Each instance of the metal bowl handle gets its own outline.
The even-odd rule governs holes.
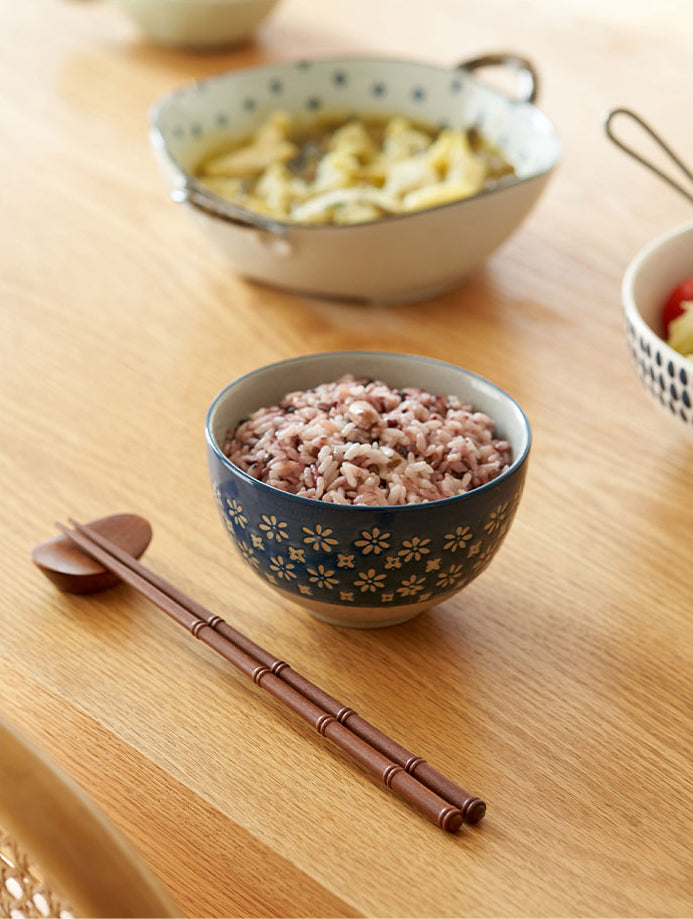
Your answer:
[[[280,237],[285,236],[289,230],[286,224],[255,214],[229,202],[209,192],[192,178],[188,177],[185,183],[172,189],[170,193],[171,198],[175,203],[189,204],[210,215],[234,224],[240,227],[262,231]]]
[[[539,79],[536,69],[529,59],[513,52],[499,52],[486,54],[461,62],[457,68],[472,73],[480,69],[490,67],[507,67],[515,71],[518,76],[519,90],[517,96],[517,101],[522,102],[534,103],[538,96]]]

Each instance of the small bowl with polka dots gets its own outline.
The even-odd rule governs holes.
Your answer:
[[[285,360],[248,373],[226,386],[214,399],[207,414],[205,430],[209,470],[213,492],[224,528],[242,558],[268,586],[302,607],[318,619],[337,626],[363,628],[390,626],[410,620],[424,610],[448,601],[487,569],[510,529],[522,495],[531,441],[530,426],[520,406],[494,383],[460,367],[422,356],[380,352],[329,352]],[[381,505],[334,503],[285,491],[257,479],[231,462],[224,450],[228,434],[259,408],[277,405],[287,393],[308,390],[340,379],[347,374],[362,380],[380,381],[393,391],[395,403],[405,387],[416,388],[434,396],[452,397],[494,421],[493,437],[510,445],[510,460],[472,489],[425,502]],[[357,442],[360,432],[354,430],[345,440]],[[370,429],[363,443],[375,447]],[[389,428],[392,416],[383,417],[382,429]],[[493,591],[493,577],[488,582],[489,593]]]
[[[662,317],[664,306],[671,291],[682,281],[693,276],[693,221],[689,221],[658,237],[647,245],[633,258],[624,275],[622,285],[622,297],[629,348],[639,377],[650,397],[660,409],[693,439],[693,361],[672,348],[666,341]]]
[[[156,101],[149,115],[152,147],[168,180],[173,200],[185,206],[223,262],[244,278],[295,293],[350,302],[383,303],[417,302],[455,287],[516,231],[540,198],[559,161],[561,148],[554,126],[535,104],[538,81],[531,63],[517,54],[485,55],[454,68],[396,59],[331,58],[282,63],[225,73],[181,87]],[[292,144],[285,129],[281,149],[299,149],[289,162],[267,152],[280,149],[274,128],[278,114],[291,127],[309,130],[331,118],[350,122],[404,120],[414,129],[426,126],[430,142],[430,159],[414,161],[417,148],[396,161],[399,177],[359,172],[356,156],[341,157],[338,162],[305,153],[315,140]],[[261,172],[249,172],[248,160],[232,181],[241,198],[224,183],[203,181],[199,171],[215,156],[248,144],[258,154]],[[460,145],[490,146],[493,165],[484,166],[480,156],[462,154],[464,174],[439,154],[452,135]],[[491,67],[514,80],[518,90],[510,96],[476,74]],[[323,209],[298,217],[293,209],[296,196],[311,209],[321,200]],[[395,147],[382,144],[378,161],[368,159],[363,168],[381,168],[385,151],[389,158]],[[409,207],[401,197],[407,189],[425,197]],[[381,184],[391,178],[398,191]]]

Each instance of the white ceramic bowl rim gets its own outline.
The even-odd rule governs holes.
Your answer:
[[[208,211],[220,219],[240,223],[247,221],[248,225],[281,234],[289,231],[304,233],[344,233],[396,221],[411,220],[423,214],[467,205],[484,197],[500,194],[510,188],[535,180],[556,168],[561,158],[561,145],[552,122],[533,102],[521,99],[513,99],[498,89],[477,79],[472,70],[465,70],[463,61],[458,67],[446,67],[419,60],[394,57],[341,56],[296,60],[219,73],[201,80],[189,82],[166,94],[154,103],[149,116],[151,141],[178,175],[178,191],[192,192],[189,198],[191,204],[208,208],[197,199],[202,198],[213,204]],[[409,213],[389,215],[379,220],[350,225],[330,224],[307,224],[257,216],[240,205],[234,205],[204,188],[189,171],[182,167],[171,154],[159,125],[161,115],[166,106],[187,90],[202,90],[215,83],[231,80],[238,75],[255,75],[312,66],[314,64],[335,66],[360,65],[392,65],[409,66],[457,76],[482,88],[484,92],[514,107],[531,111],[533,117],[553,138],[555,153],[548,163],[526,175],[514,177],[512,181],[483,189],[470,197],[440,204]],[[426,113],[424,109],[422,116],[424,120]]]
[[[634,300],[632,291],[637,274],[643,264],[650,256],[663,247],[671,240],[678,237],[687,232],[693,231],[693,219],[660,234],[639,250],[629,264],[624,274],[622,282],[622,296],[639,316],[639,312]]]
[[[498,393],[511,404],[521,421],[524,435],[522,449],[514,456],[511,465],[498,476],[487,483],[462,494],[423,503],[402,505],[339,505],[329,504],[329,508],[346,507],[358,512],[386,511],[394,514],[408,512],[423,512],[433,506],[441,506],[473,499],[478,495],[495,487],[515,472],[527,458],[532,442],[531,430],[527,416],[516,400],[496,384],[477,373],[447,362],[419,355],[407,354],[396,354],[392,352],[342,351],[316,353],[274,362],[244,374],[228,384],[215,396],[207,412],[205,423],[205,433],[206,441],[222,464],[249,484],[272,493],[280,493],[288,499],[311,506],[317,505],[325,506],[325,502],[315,499],[284,492],[254,478],[233,464],[221,449],[212,432],[212,419],[217,407],[228,391],[242,381],[281,366],[289,368],[292,364],[302,362],[307,358],[340,357],[350,354],[410,358],[448,368],[480,382]]]
[[[678,360],[682,359],[682,355],[671,347],[661,335],[659,331],[651,326],[640,313],[633,294],[633,289],[640,271],[649,258],[664,247],[671,241],[687,233],[693,234],[693,219],[663,233],[656,237],[638,251],[629,264],[623,276],[621,288],[622,300],[629,318],[642,330],[657,337],[666,353]]]

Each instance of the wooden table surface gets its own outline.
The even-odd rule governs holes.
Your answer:
[[[235,51],[203,55],[153,48],[110,3],[15,3],[0,3],[2,210],[2,714],[84,787],[141,854],[187,916],[690,916],[693,910],[691,535],[693,450],[680,429],[648,400],[629,361],[620,303],[620,279],[629,259],[651,238],[691,217],[690,205],[605,140],[601,119],[610,106],[634,106],[690,160],[693,16],[687,0],[591,2],[284,0],[253,43]],[[190,79],[266,61],[336,54],[396,54],[448,65],[483,52],[510,48],[532,57],[541,75],[540,104],[564,140],[563,162],[538,207],[516,234],[457,290],[422,304],[363,308],[303,298],[245,282],[227,269],[183,209],[174,205],[148,145],[147,111],[157,96]],[[312,351],[351,349],[413,351],[460,364],[495,380],[524,406],[535,434],[526,490],[511,532],[491,568],[454,599],[402,626],[370,632],[329,627],[266,588],[235,554],[218,519],[208,480],[202,431],[207,404],[226,382],[262,364]],[[148,564],[488,802],[487,819],[451,837],[430,824],[125,586],[87,599],[59,594],[31,563],[28,553],[70,514],[85,520],[128,509],[145,515],[155,527]]]

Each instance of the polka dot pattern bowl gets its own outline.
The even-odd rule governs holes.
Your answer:
[[[506,536],[520,501],[530,447],[530,426],[518,405],[494,384],[466,370],[424,357],[372,352],[337,352],[300,357],[262,368],[231,383],[213,401],[206,420],[206,439],[211,480],[219,512],[230,538],[248,564],[268,584],[301,605],[319,619],[341,626],[376,627],[400,623],[453,596],[486,569]],[[438,395],[454,395],[494,419],[498,434],[510,442],[514,453],[511,467],[491,482],[460,496],[423,504],[388,507],[338,505],[292,495],[259,482],[234,466],[221,451],[227,430],[258,408],[274,403],[290,390],[303,389],[336,379],[346,373],[382,380],[395,387],[416,386]]]
[[[504,242],[526,217],[544,189],[560,157],[560,144],[550,121],[528,100],[512,100],[475,79],[471,72],[397,60],[331,59],[269,66],[223,74],[182,88],[158,101],[150,116],[152,145],[173,187],[172,198],[185,203],[215,246],[239,275],[297,292],[350,300],[393,302],[420,300],[453,286]],[[516,169],[517,180],[467,199],[357,225],[301,225],[263,219],[204,190],[192,175],[203,157],[229,141],[246,139],[278,108],[294,116],[340,113],[390,117],[398,113],[432,125],[466,129],[477,127]]]
[[[693,276],[693,220],[657,238],[638,253],[627,268],[622,285],[622,296],[629,347],[638,374],[649,395],[670,418],[686,429],[693,440],[693,363],[670,347],[663,338],[664,330],[661,323],[661,312],[669,292],[684,278]]]

